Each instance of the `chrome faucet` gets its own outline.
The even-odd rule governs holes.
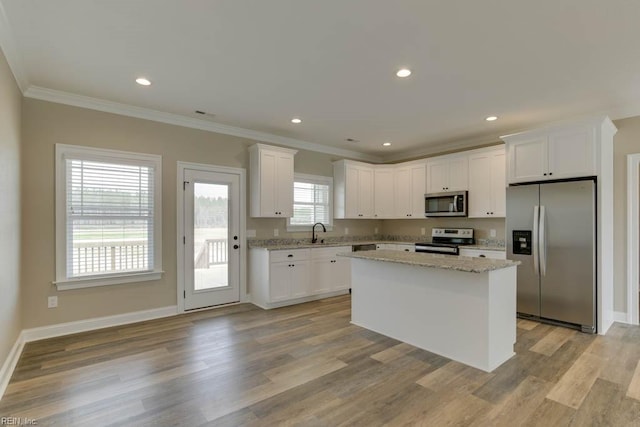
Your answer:
[[[312,228],[312,239],[311,243],[313,244],[317,242],[317,238],[315,234],[315,228],[317,225],[321,225],[324,233],[325,232],[326,234],[326,228],[323,223],[317,222],[319,223],[314,224]]]

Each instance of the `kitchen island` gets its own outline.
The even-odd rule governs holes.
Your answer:
[[[516,269],[519,262],[512,261],[462,257],[447,255],[380,250],[339,254],[351,258],[352,304],[352,323],[462,363],[490,372],[514,355],[513,346],[516,339]]]

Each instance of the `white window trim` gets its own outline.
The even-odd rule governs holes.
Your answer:
[[[161,279],[162,274],[162,222],[161,214],[162,208],[162,187],[162,157],[158,155],[147,154],[60,144],[55,144],[56,165],[55,178],[56,246],[56,280],[52,282],[60,290],[67,290],[145,281]],[[101,161],[107,161],[126,164],[131,163],[137,164],[146,163],[154,167],[154,229],[153,233],[154,243],[154,270],[139,272],[107,274],[76,278],[67,278],[66,271],[67,266],[66,233],[66,195],[66,169],[65,160],[66,156]]]
[[[331,231],[333,228],[333,179],[332,177],[295,173],[294,176],[294,182],[298,181],[309,182],[324,185],[329,185],[329,223],[325,225],[327,231]],[[290,218],[287,218],[286,223],[286,230],[289,232],[308,231],[313,224],[305,225],[291,225]]]

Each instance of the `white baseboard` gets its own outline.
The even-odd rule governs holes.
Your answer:
[[[140,311],[110,316],[89,319],[78,321],[56,324],[48,326],[26,329],[22,333],[24,342],[29,342],[66,335],[94,330],[109,327],[116,326],[150,320],[177,315],[177,306],[170,306],[160,308]]]
[[[626,312],[613,311],[613,319],[615,322],[626,323],[628,324],[631,323]]]
[[[265,310],[284,307],[286,306],[299,304],[332,297],[346,294],[350,291],[347,289],[343,290],[328,292],[326,293],[297,298],[289,300],[273,303],[263,303],[255,301],[251,301],[252,304],[257,306]]]
[[[25,342],[24,338],[24,334],[22,331],[18,336],[2,367],[0,371],[0,399],[2,398],[21,355]]]

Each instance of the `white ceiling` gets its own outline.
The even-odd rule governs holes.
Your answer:
[[[20,72],[25,92],[45,88],[198,119],[193,110],[203,110],[214,115],[205,119],[216,123],[357,152],[380,158],[397,159],[457,145],[496,141],[499,135],[569,118],[604,113],[616,118],[640,114],[640,1],[632,0],[267,0],[55,0],[0,0],[5,15],[0,40],[14,72]],[[403,80],[394,75],[400,66],[412,68],[413,75]],[[143,74],[154,83],[147,88],[136,85],[134,79]],[[289,123],[294,115],[304,119],[300,126]],[[492,114],[500,118],[491,124],[483,119]],[[392,147],[381,147],[384,141],[392,141]],[[350,137],[360,142],[345,142]]]

